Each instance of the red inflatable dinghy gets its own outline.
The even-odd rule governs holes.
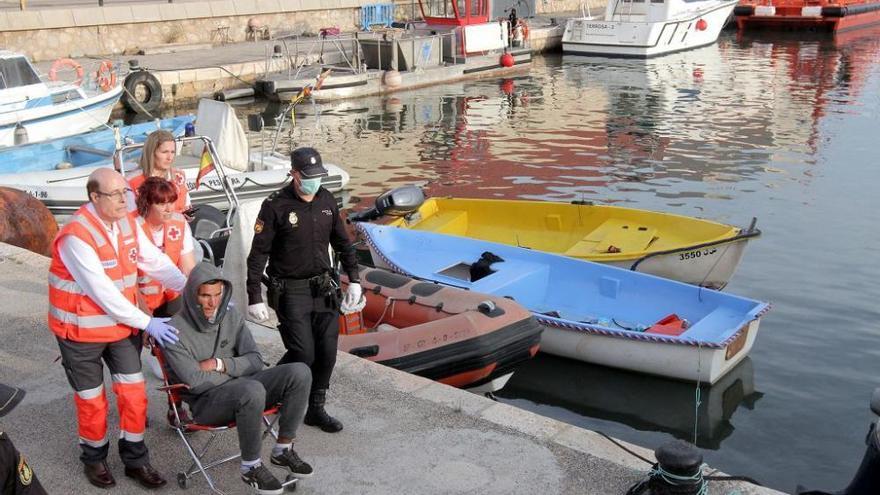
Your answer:
[[[455,387],[475,389],[480,392],[492,392],[502,387],[517,366],[537,354],[542,329],[528,311],[512,300],[417,280],[380,269],[361,267],[361,281],[367,303],[362,313],[340,317],[339,349],[394,368],[429,378]],[[343,290],[348,282],[343,278]]]

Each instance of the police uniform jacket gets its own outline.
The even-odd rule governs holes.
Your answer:
[[[336,201],[330,192],[321,187],[311,202],[302,201],[292,183],[268,197],[263,203],[254,227],[255,234],[247,263],[248,268],[247,289],[249,304],[262,303],[261,278],[268,258],[266,273],[272,277],[286,279],[307,279],[333,269],[327,247],[329,243],[340,257],[343,269],[352,281],[359,281],[357,262],[353,246],[340,216]]]

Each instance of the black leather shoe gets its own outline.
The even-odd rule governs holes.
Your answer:
[[[149,489],[156,489],[164,486],[167,482],[150,464],[146,464],[142,467],[139,468],[125,467],[125,475],[136,480],[142,487]]]
[[[108,489],[114,487],[116,484],[115,480],[110,471],[106,461],[102,461],[97,463],[84,463],[84,473],[91,484],[102,489]]]

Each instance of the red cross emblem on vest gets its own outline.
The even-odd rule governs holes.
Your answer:
[[[175,226],[171,226],[167,231],[167,238],[173,241],[177,241],[180,237],[181,235],[181,231]]]
[[[136,247],[132,247],[129,252],[128,255],[129,258],[132,263],[136,263],[137,262],[138,250]]]
[[[175,174],[175,182],[179,185],[184,185],[185,183],[185,176],[182,174]]]

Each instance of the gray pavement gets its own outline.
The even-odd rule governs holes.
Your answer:
[[[299,492],[318,494],[374,494],[401,493],[424,494],[473,493],[620,494],[646,473],[648,466],[598,434],[341,353],[329,400],[329,409],[346,424],[340,434],[328,434],[304,426],[295,447],[316,469],[316,475],[301,482]],[[90,486],[82,475],[76,442],[76,421],[72,398],[60,364],[53,360],[58,356],[57,345],[46,326],[48,258],[0,243],[0,381],[24,387],[28,393],[23,403],[0,423],[26,455],[50,494],[77,494],[108,493]],[[172,481],[162,492],[181,492],[173,481],[175,473],[189,464],[180,441],[164,424],[165,399],[156,388],[158,382],[147,370],[151,425],[146,434],[154,465]],[[276,332],[255,325],[254,334],[268,361],[277,359],[282,350]],[[220,467],[215,478],[226,493],[250,493],[237,477],[237,465]],[[112,441],[109,462],[118,482],[115,493],[145,493],[122,475],[122,468]],[[775,492],[744,484],[710,484],[710,494],[759,494]],[[236,435],[228,431],[218,445],[221,453],[237,452]],[[188,493],[208,493],[206,484],[200,478],[193,481]],[[115,411],[111,415],[111,432],[116,430]],[[651,455],[642,448],[628,446],[642,455]]]

